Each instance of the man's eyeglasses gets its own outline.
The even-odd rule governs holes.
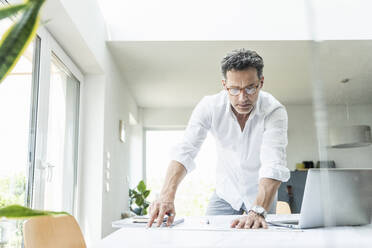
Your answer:
[[[230,95],[234,96],[238,96],[241,92],[243,90],[245,90],[246,93],[250,95],[252,95],[256,93],[258,88],[260,85],[260,83],[259,82],[256,86],[243,88],[244,89],[240,88],[230,88],[226,87],[226,88]]]

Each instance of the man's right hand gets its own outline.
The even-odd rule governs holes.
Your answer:
[[[151,227],[156,218],[157,220],[157,227],[161,226],[163,223],[164,216],[168,214],[168,219],[166,225],[169,226],[173,223],[176,214],[175,211],[174,201],[177,188],[182,179],[184,178],[187,172],[184,166],[180,163],[174,160],[172,160],[168,168],[167,173],[163,187],[160,194],[160,197],[156,199],[150,206],[149,213],[150,211],[150,220],[147,225],[147,227]]]
[[[161,200],[161,198],[156,200],[150,205],[150,221],[148,222],[147,227],[151,227],[155,220],[157,221],[157,227],[161,227],[160,226],[163,222],[165,215],[168,215],[168,219],[166,225],[169,226],[173,223],[176,214],[175,211],[174,201]]]

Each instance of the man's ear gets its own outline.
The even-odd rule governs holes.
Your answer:
[[[226,83],[225,79],[222,79],[222,85],[225,90],[226,88]]]
[[[261,81],[260,85],[261,83],[260,88],[264,87],[263,86],[264,82],[264,76],[262,76],[261,79]]]

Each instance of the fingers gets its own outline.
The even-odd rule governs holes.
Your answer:
[[[150,220],[147,225],[147,227],[151,227],[153,223],[157,217],[157,214],[155,213],[151,215]]]
[[[176,215],[174,211],[175,210],[169,212],[171,215],[168,217],[167,224],[168,227],[174,222],[175,216]]]
[[[244,227],[246,229],[250,229],[254,223],[256,221],[252,218],[246,218],[248,219],[245,224]]]
[[[239,223],[239,219],[234,219],[236,220],[233,220],[230,226],[231,228],[235,228],[235,226]]]
[[[243,217],[241,218],[236,219],[231,223],[230,227],[232,228],[236,228],[240,229],[244,228],[246,223],[249,221],[247,217]]]
[[[243,228],[246,222],[245,218],[241,218],[243,219],[240,219],[238,225],[237,224],[236,228],[241,229]]]
[[[264,218],[260,216],[244,216],[244,217],[237,219],[233,220],[230,226],[232,228],[243,229],[241,228],[248,229],[257,229],[262,227],[266,229],[268,228],[268,226]]]
[[[255,219],[254,223],[253,224],[252,229],[257,229],[261,227],[261,220],[259,219]]]
[[[150,217],[150,221],[148,222],[147,227],[151,227],[153,223],[158,216],[159,209],[158,205],[154,205],[156,206],[152,209],[151,210],[153,211],[150,211],[151,215]]]
[[[262,222],[262,226],[264,229],[268,229],[268,225],[266,221],[264,219]]]
[[[164,217],[166,213],[165,208],[162,206],[161,206],[159,214],[157,220],[157,227],[160,227],[162,225]]]
[[[151,213],[149,223],[148,221],[147,227],[151,227],[155,221],[155,219],[157,223],[157,227],[159,227],[163,225],[163,221],[166,214],[169,216],[167,222],[166,221],[166,226],[170,226],[174,221],[175,217],[175,210],[174,203],[170,202],[153,202],[155,203],[151,204],[150,213]]]

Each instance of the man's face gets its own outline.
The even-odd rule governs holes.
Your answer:
[[[226,76],[226,80],[222,80],[223,88],[228,91],[230,102],[235,111],[240,114],[249,114],[255,105],[258,98],[259,92],[263,85],[264,77],[258,78],[257,71],[255,68],[247,68],[249,69],[239,71],[233,70],[227,71]],[[230,93],[233,91],[228,89],[241,89],[239,94],[235,96]],[[245,89],[252,89],[257,87],[255,94],[248,94]]]

